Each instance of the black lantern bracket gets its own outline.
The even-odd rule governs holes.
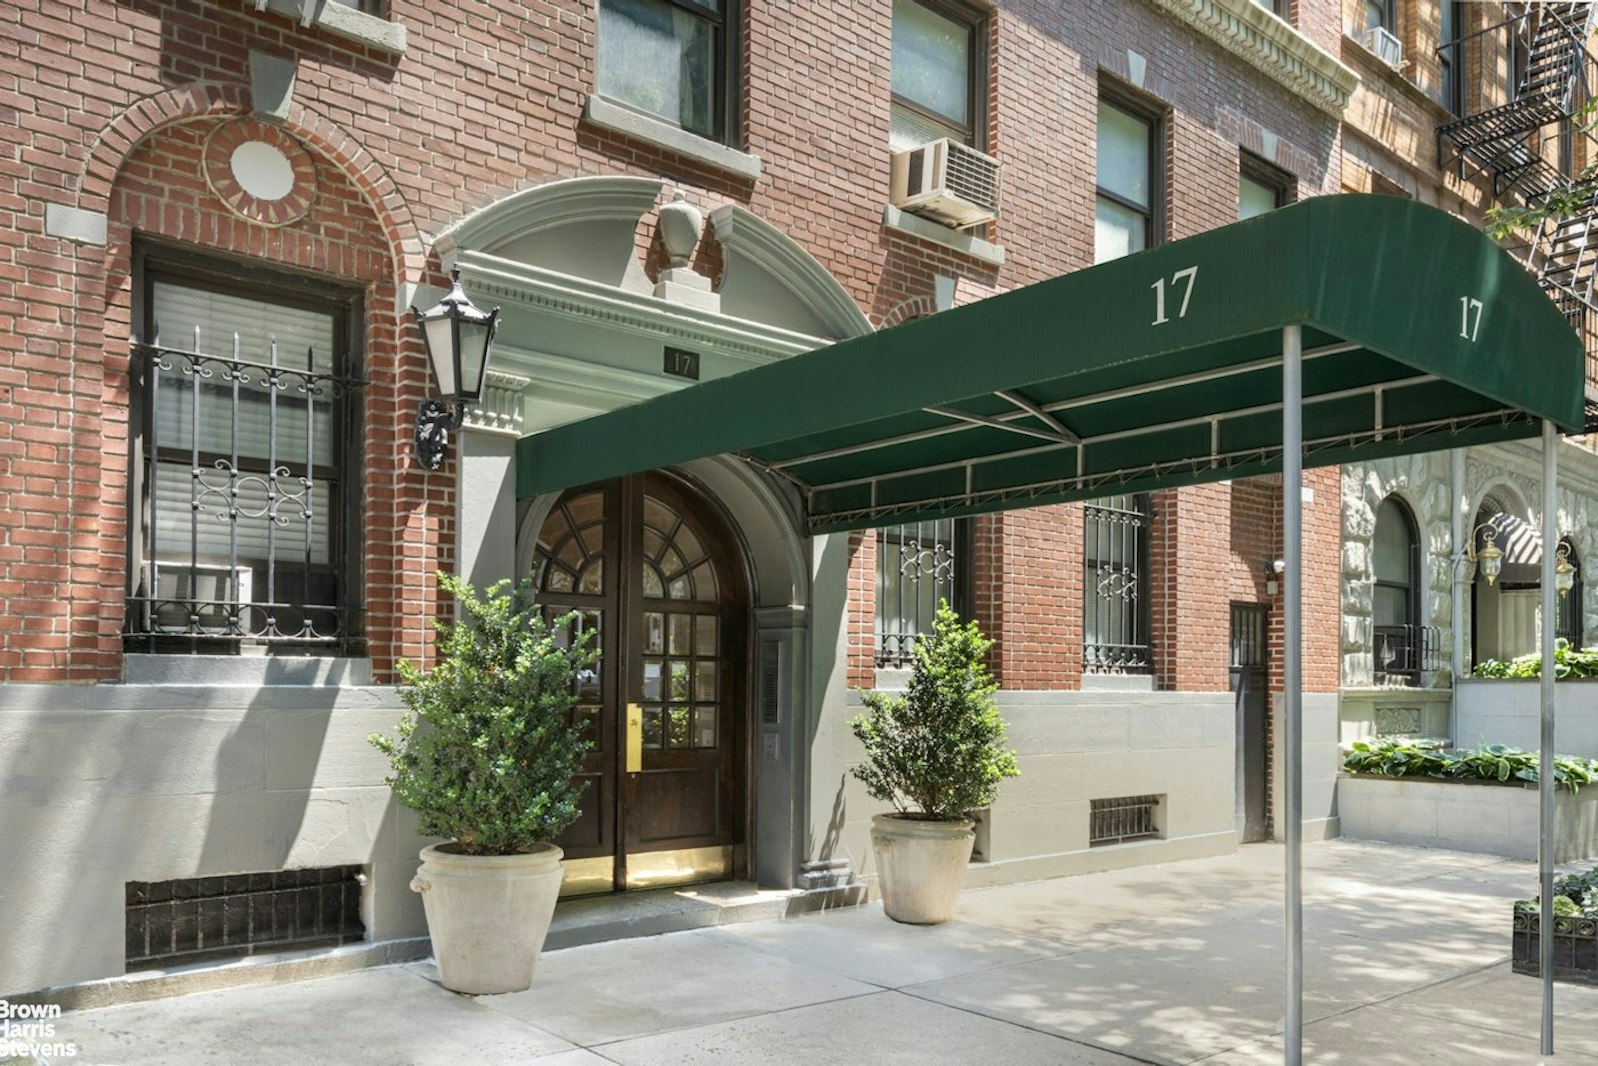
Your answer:
[[[464,419],[464,408],[457,408],[438,399],[428,399],[421,402],[416,419],[414,433],[414,450],[419,463],[425,470],[434,471],[440,469],[447,454],[450,433],[459,427]]]

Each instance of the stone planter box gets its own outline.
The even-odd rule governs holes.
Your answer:
[[[1553,961],[1554,979],[1598,985],[1598,919],[1583,917],[1556,917]],[[1516,912],[1513,924],[1512,968],[1515,973],[1539,976],[1539,933],[1540,915]]]
[[[1535,679],[1493,679],[1459,678],[1455,683],[1455,715],[1451,737],[1456,745],[1466,748],[1489,742],[1537,750],[1540,744],[1540,681]],[[1598,679],[1561,680],[1556,684],[1557,749],[1560,753],[1598,758]]]
[[[1343,837],[1372,840],[1536,860],[1538,844],[1538,792],[1536,784],[1460,781],[1342,774],[1337,782],[1337,801]],[[1598,856],[1598,785],[1591,785],[1574,794],[1565,788],[1556,792],[1555,863],[1574,862]]]

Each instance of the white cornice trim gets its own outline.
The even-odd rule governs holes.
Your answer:
[[[519,348],[511,348],[494,354],[529,375],[531,391],[537,394],[609,409],[629,405],[696,384],[691,381],[559,355]]]
[[[515,305],[541,313],[600,325],[606,328],[648,337],[668,336],[686,346],[708,349],[735,361],[757,366],[773,358],[790,356],[831,344],[830,340],[702,310],[643,294],[634,294],[605,284],[482,253],[461,251],[457,262],[476,302]]]
[[[1155,5],[1242,58],[1324,112],[1336,117],[1341,116],[1360,80],[1358,74],[1277,17],[1250,0],[1150,0]]]

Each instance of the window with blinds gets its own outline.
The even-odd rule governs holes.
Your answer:
[[[352,639],[347,533],[352,521],[347,452],[353,440],[349,338],[353,309],[350,297],[284,289],[259,277],[187,276],[156,262],[143,269],[143,341],[134,348],[136,500],[126,632],[130,649],[227,651],[248,644],[343,649]]]

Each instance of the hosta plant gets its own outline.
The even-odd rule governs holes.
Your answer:
[[[455,839],[459,852],[481,855],[511,854],[555,838],[579,817],[582,786],[574,779],[589,743],[571,717],[576,675],[596,661],[586,633],[574,636],[573,615],[546,621],[529,597],[526,583],[513,590],[507,580],[496,583],[479,595],[470,584],[441,573],[440,584],[461,608],[455,620],[438,620],[437,663],[428,671],[402,660],[397,667],[405,686],[399,692],[409,709],[393,738],[374,733],[368,740],[389,758],[393,773],[385,779],[401,804],[418,812],[422,834]]]
[[[1589,870],[1557,877],[1554,882],[1554,894],[1552,898],[1553,913],[1557,917],[1598,917],[1598,865]],[[1540,896],[1527,900],[1518,901],[1515,906],[1518,911],[1536,913],[1540,907]]]
[[[983,662],[993,644],[973,621],[963,625],[947,603],[940,603],[932,633],[918,639],[911,675],[903,696],[870,690],[862,695],[867,710],[849,723],[864,747],[865,759],[852,770],[874,799],[892,804],[903,817],[950,822],[992,804],[1002,780],[1019,774],[1014,751],[1006,745],[1006,727],[993,698],[997,686]]]
[[[1379,739],[1368,741],[1355,741],[1344,761],[1344,767],[1349,773],[1401,777],[1427,777],[1443,779],[1508,782],[1512,780],[1535,782],[1539,780],[1539,753],[1518,748],[1495,744],[1449,752],[1425,746],[1401,738]],[[1558,755],[1553,759],[1556,785],[1567,787],[1575,792],[1598,777],[1598,760],[1578,756]]]

